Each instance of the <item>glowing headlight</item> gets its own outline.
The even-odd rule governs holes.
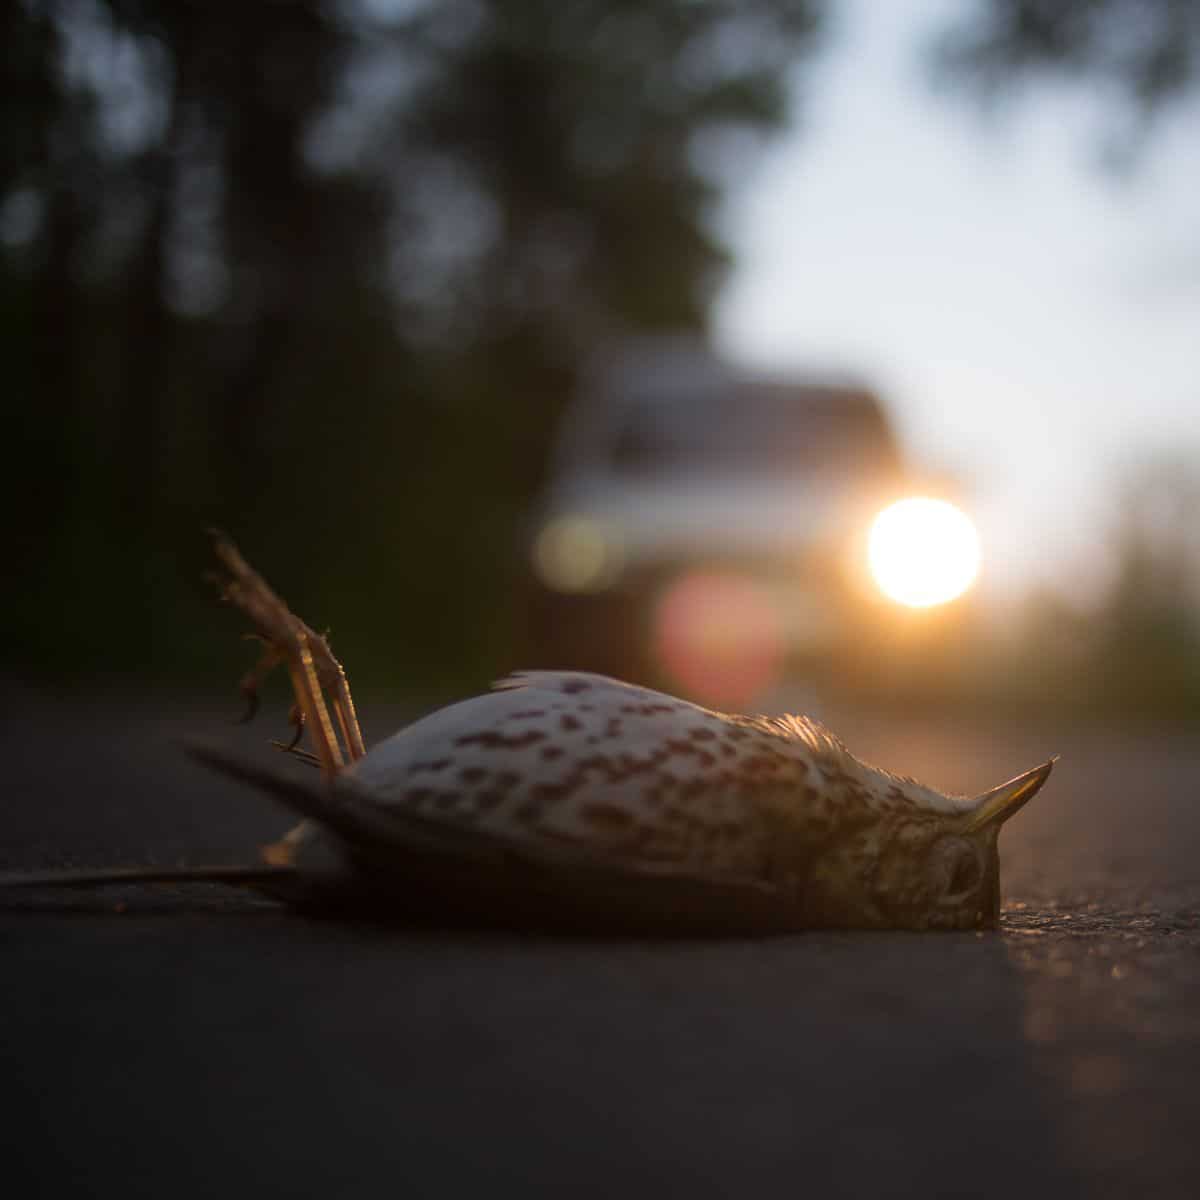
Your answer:
[[[550,520],[540,531],[533,545],[533,560],[537,571],[544,583],[554,590],[571,593],[581,593],[599,591],[615,582],[623,566],[622,548],[615,530],[603,522],[582,515],[565,515]]]
[[[979,539],[972,521],[959,509],[945,501],[928,498],[910,498],[895,503],[878,513],[869,532],[868,553],[870,569],[877,585],[891,599],[912,607],[928,607],[953,600],[968,589],[976,577],[980,563]]]

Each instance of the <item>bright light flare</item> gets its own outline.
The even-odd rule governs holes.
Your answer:
[[[980,564],[980,544],[974,525],[966,514],[949,502],[930,498],[910,498],[894,503],[880,512],[873,522],[868,541],[868,560],[873,577],[883,593],[899,603],[916,608],[929,607],[951,601],[964,593],[976,579]]]

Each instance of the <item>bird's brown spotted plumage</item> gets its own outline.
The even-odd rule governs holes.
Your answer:
[[[941,794],[858,761],[837,738],[812,719],[732,716],[711,711],[683,700],[600,676],[560,672],[529,672],[504,680],[496,690],[437,712],[388,739],[347,772],[358,794],[383,812],[407,812],[543,851],[559,845],[632,868],[665,863],[695,874],[746,879],[775,888],[803,924],[890,924],[897,909],[907,924],[986,924],[995,916],[983,859],[994,850],[994,829],[975,847],[964,841],[962,854],[980,858],[970,879],[981,895],[947,911],[931,911],[933,890],[954,880],[928,880],[923,858],[972,811],[972,801]]]

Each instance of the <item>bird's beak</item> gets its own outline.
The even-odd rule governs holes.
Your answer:
[[[1038,792],[1051,773],[1056,757],[975,798],[966,814],[964,832],[973,833],[992,825],[999,826],[1011,817]]]

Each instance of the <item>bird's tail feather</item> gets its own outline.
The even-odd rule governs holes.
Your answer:
[[[502,845],[495,837],[398,809],[384,810],[366,800],[352,778],[343,776],[332,786],[316,778],[297,778],[250,757],[206,741],[191,740],[183,744],[192,758],[217,771],[266,793],[295,813],[317,822],[340,837],[348,846],[364,852],[382,848],[401,848],[417,853],[449,853],[460,859],[502,857]]]

